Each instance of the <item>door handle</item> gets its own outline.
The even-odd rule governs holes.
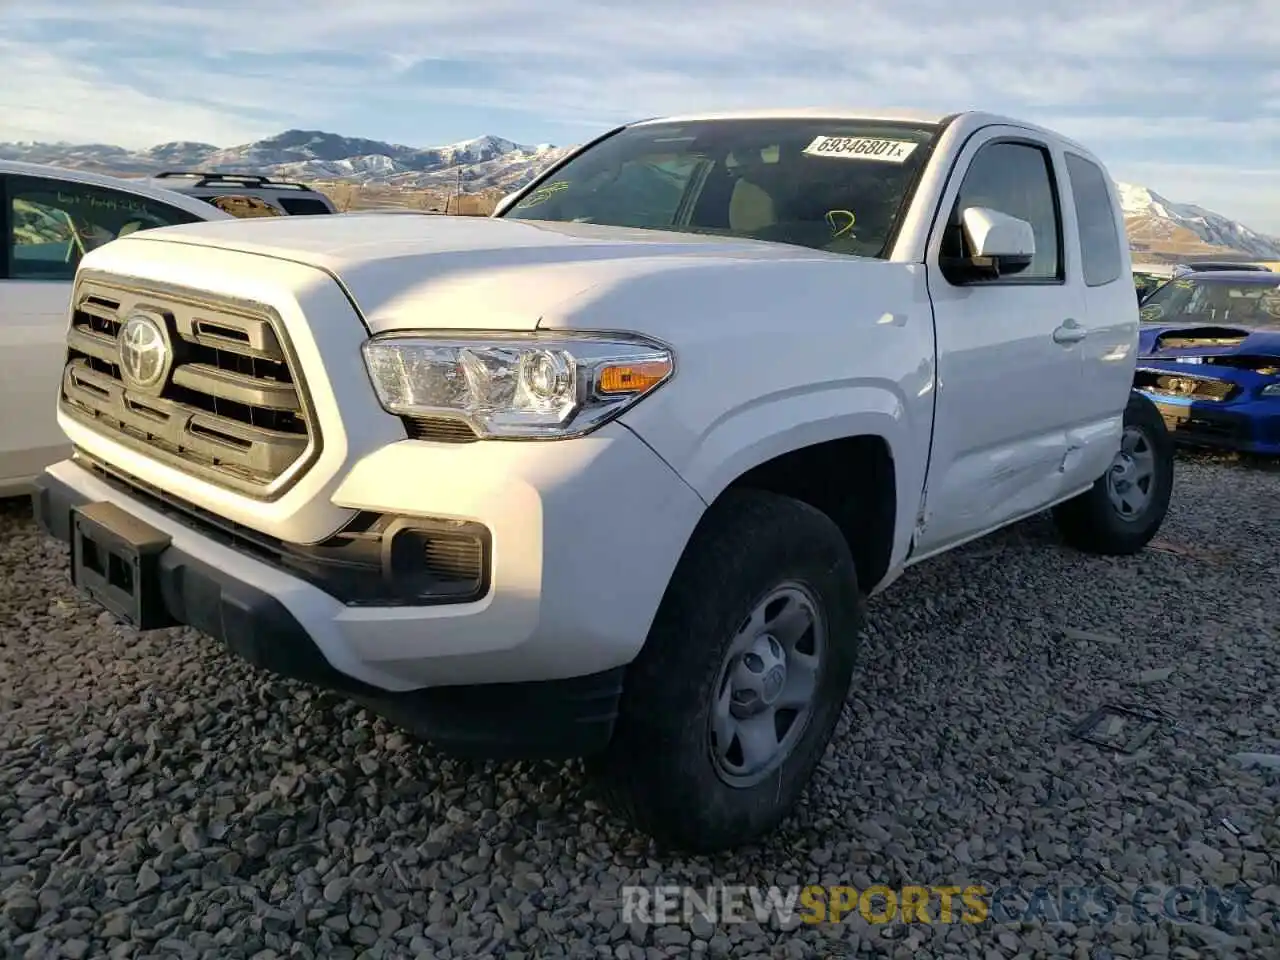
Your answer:
[[[1060,345],[1070,345],[1086,339],[1088,330],[1073,319],[1069,318],[1053,331],[1053,340]]]

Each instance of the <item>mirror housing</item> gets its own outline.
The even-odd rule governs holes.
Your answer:
[[[502,197],[497,203],[491,215],[493,217],[501,216],[514,202],[521,191],[515,191]]]
[[[970,255],[952,259],[944,264],[960,283],[994,279],[1015,275],[1027,269],[1032,262],[1035,252],[1034,229],[1029,222],[983,207],[969,207],[963,211],[959,223],[951,228],[961,230],[964,247]]]

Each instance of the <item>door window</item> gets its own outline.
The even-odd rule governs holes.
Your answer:
[[[1083,276],[1088,287],[1102,286],[1118,280],[1122,274],[1122,249],[1111,198],[1103,172],[1097,165],[1075,154],[1066,153],[1066,166],[1071,185],[1080,236]]]
[[[290,197],[280,196],[278,201],[288,215],[327,215],[333,212],[325,202],[319,199],[307,197]]]
[[[256,196],[231,194],[200,198],[224,212],[240,218],[274,217],[282,215],[280,211],[261,198]]]
[[[33,178],[12,178],[8,181],[6,218],[9,224],[5,275],[12,280],[71,280],[84,253],[114,239],[139,230],[198,221],[198,217],[181,209],[127,192],[80,184]]]
[[[963,180],[943,241],[942,256],[948,259],[969,255],[960,222],[963,211],[971,207],[985,207],[1030,223],[1034,231],[1035,255],[1030,267],[1016,275],[987,282],[1006,283],[1060,281],[1064,276],[1062,252],[1062,225],[1050,155],[1045,148],[1020,142],[994,142],[981,147],[975,155]]]

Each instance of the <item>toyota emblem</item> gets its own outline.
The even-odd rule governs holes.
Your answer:
[[[128,317],[119,333],[118,344],[121,373],[127,384],[142,389],[153,388],[163,382],[168,372],[170,349],[165,332],[158,321],[143,313],[135,313]]]

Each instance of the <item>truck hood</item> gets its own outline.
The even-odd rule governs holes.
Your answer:
[[[344,286],[372,333],[409,329],[488,329],[533,330],[541,323],[551,323],[589,290],[598,296],[610,286],[655,273],[704,269],[722,278],[725,265],[754,261],[836,260],[845,263],[854,258],[794,246],[743,239],[583,224],[430,215],[397,217],[351,214],[330,216],[263,218],[184,225],[136,233],[122,242],[177,243],[233,250],[311,265],[327,271]]]

